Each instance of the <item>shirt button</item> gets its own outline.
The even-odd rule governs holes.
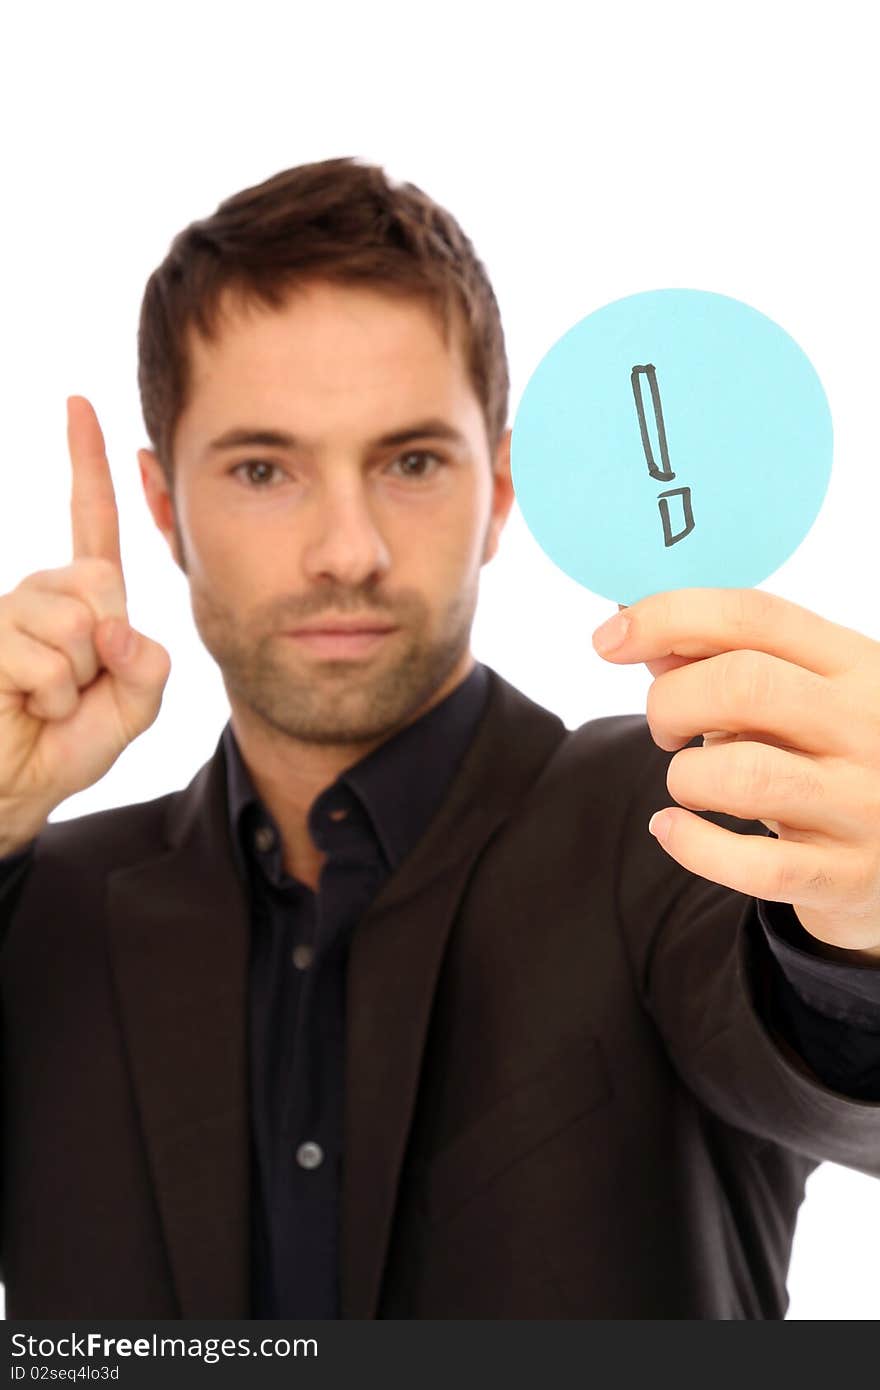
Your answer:
[[[305,971],[312,965],[314,957],[314,952],[311,946],[303,944],[298,944],[293,948],[292,955],[292,960],[293,964],[298,970]]]
[[[318,1168],[324,1160],[324,1154],[322,1148],[316,1142],[308,1141],[301,1144],[296,1151],[296,1161],[303,1169],[312,1170]]]
[[[275,842],[275,835],[273,829],[269,826],[265,825],[259,827],[254,834],[254,843],[258,852],[265,852],[271,849]]]

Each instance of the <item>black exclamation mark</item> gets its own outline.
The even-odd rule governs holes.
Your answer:
[[[672,481],[676,476],[670,465],[665,427],[655,366],[647,364],[634,366],[631,373],[631,381],[639,423],[641,438],[649,473],[652,478],[663,481]],[[691,502],[691,491],[689,487],[680,487],[658,494],[658,505],[662,520],[665,548],[669,547],[686,537],[695,528]],[[671,530],[668,499],[672,497],[681,497],[684,516],[684,528],[674,535]],[[647,412],[643,387],[646,380],[650,395],[651,411]],[[655,456],[655,442],[660,461],[659,468]],[[649,417],[653,428],[653,439],[649,423]]]

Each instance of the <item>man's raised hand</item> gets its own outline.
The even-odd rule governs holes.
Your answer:
[[[166,649],[129,627],[116,502],[103,435],[93,407],[83,396],[68,399],[68,441],[72,471],[71,505],[73,564],[32,574],[0,599],[0,854],[7,853],[35,837],[57,804],[101,779],[127,745],[155,721],[172,664]]]

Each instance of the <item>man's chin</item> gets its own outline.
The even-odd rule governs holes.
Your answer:
[[[365,664],[334,660],[315,664],[315,670],[301,675],[294,688],[288,686],[289,698],[277,698],[286,686],[282,678],[273,683],[275,694],[268,702],[256,694],[248,703],[277,729],[300,741],[328,745],[362,745],[387,738],[406,723],[429,696],[412,679],[412,668],[407,672],[366,670]]]
[[[314,710],[312,718],[300,716],[292,720],[284,715],[272,722],[289,737],[303,743],[318,745],[356,748],[375,744],[389,738],[406,722],[406,716],[377,718],[375,710],[352,709],[334,710],[329,716],[326,710]]]
[[[374,652],[358,659],[314,657],[297,651],[295,642],[279,643],[285,654],[280,656],[276,634],[250,653],[238,652],[236,662],[222,665],[230,697],[249,707],[256,718],[282,736],[305,743],[356,747],[385,740],[414,719],[433,701],[468,647],[466,631],[459,640],[431,645],[413,638],[412,630],[397,629],[391,642],[381,644]]]

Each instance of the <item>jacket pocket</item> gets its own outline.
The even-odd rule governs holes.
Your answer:
[[[591,1110],[610,1100],[612,1091],[608,1070],[597,1038],[591,1035],[566,1048],[496,1103],[428,1161],[426,1173],[426,1213],[432,1223],[447,1218],[490,1183]]]

